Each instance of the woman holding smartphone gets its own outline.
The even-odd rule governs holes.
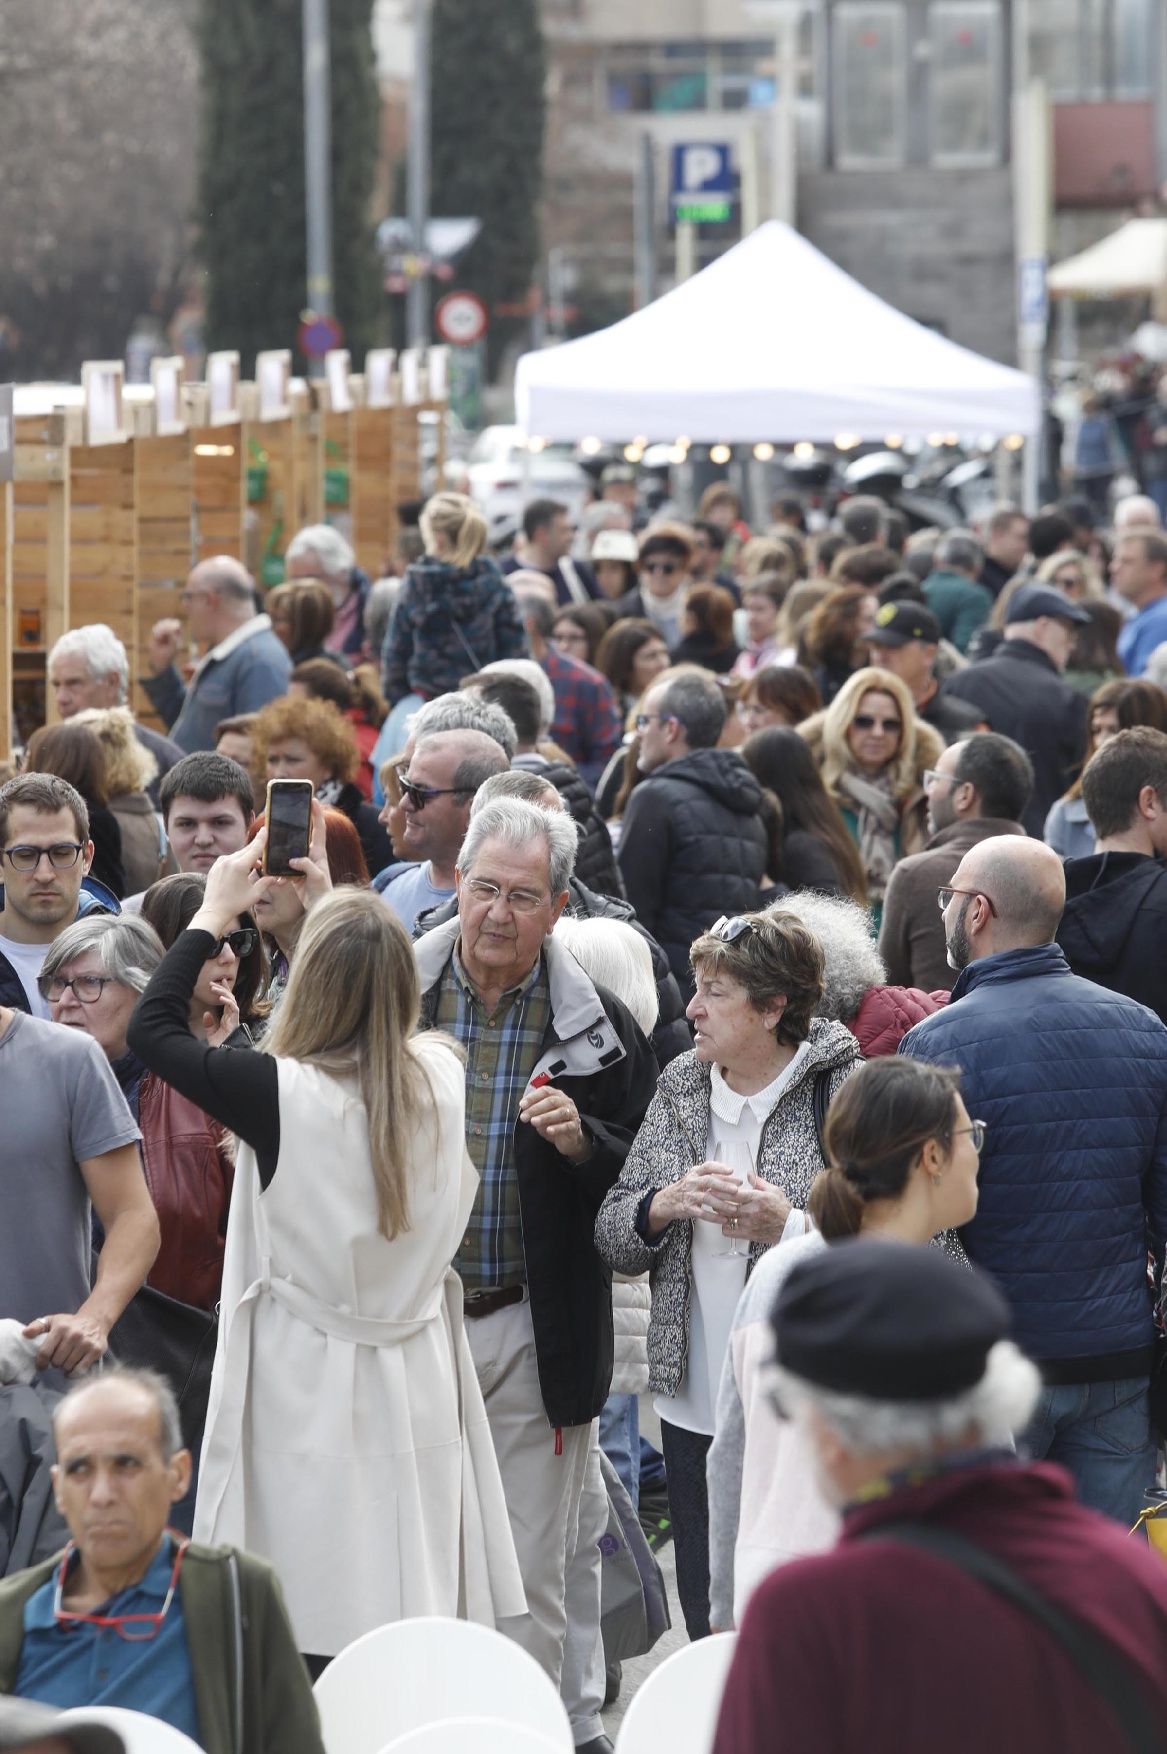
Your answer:
[[[212,867],[201,907],[153,977],[132,1018],[128,1042],[145,1063],[236,1132],[241,1140],[229,1219],[219,1335],[194,1524],[198,1540],[239,1545],[270,1560],[281,1578],[300,1649],[317,1669],[352,1640],[385,1621],[420,1615],[459,1615],[489,1624],[526,1609],[498,1469],[463,1328],[461,1286],[450,1266],[473,1202],[476,1181],[464,1144],[464,1071],[456,1045],[438,1033],[415,1036],[420,993],[409,940],[377,895],[348,888],[329,892],[322,811],[315,804],[310,858],[295,862],[308,910],[286,994],[261,1053],[246,1055],[210,1049],[189,1031],[190,996],[211,942],[277,880],[260,875],[265,835]]]

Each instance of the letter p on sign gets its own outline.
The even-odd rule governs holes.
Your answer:
[[[680,188],[683,193],[694,193],[702,191],[710,185],[719,183],[723,172],[723,162],[721,150],[717,146],[697,144],[683,147],[680,154]]]

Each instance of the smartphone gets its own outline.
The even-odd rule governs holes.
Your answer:
[[[299,875],[290,864],[291,859],[307,857],[309,848],[312,804],[314,793],[312,782],[307,779],[281,779],[269,781],[267,789],[266,808],[267,838],[264,861],[265,875]]]

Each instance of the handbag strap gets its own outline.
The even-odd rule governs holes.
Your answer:
[[[820,1155],[826,1164],[825,1133],[828,1112],[831,1100],[831,1068],[823,1068],[817,1074],[814,1081],[812,1097],[814,1121],[819,1147]]]
[[[905,1521],[874,1526],[860,1535],[859,1539],[889,1539],[933,1553],[1014,1604],[1043,1626],[1065,1650],[1080,1675],[1109,1708],[1133,1754],[1162,1754],[1163,1740],[1144,1696],[1142,1680],[1116,1648],[1078,1618],[1065,1613],[998,1556],[953,1531],[930,1524]]]

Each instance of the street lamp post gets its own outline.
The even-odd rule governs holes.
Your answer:
[[[429,341],[428,276],[420,271],[425,252],[429,202],[430,164],[430,0],[412,0],[413,38],[413,74],[409,118],[408,174],[407,185],[408,213],[415,269],[407,283],[406,326],[408,345],[423,348]]]
[[[307,280],[307,305],[316,315],[334,315],[332,251],[331,174],[331,117],[329,28],[329,0],[302,0]]]

